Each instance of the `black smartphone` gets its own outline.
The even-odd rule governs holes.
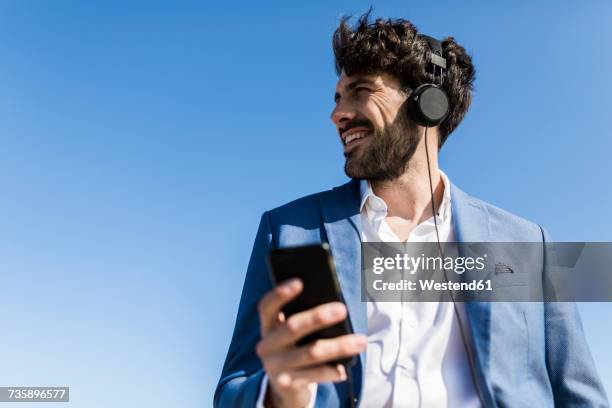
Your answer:
[[[303,290],[298,297],[284,307],[283,312],[287,317],[328,302],[344,302],[336,274],[334,264],[328,245],[322,244],[274,249],[269,252],[267,260],[272,279],[277,285],[291,278],[300,278],[303,283]],[[297,342],[298,345],[304,345],[319,339],[327,339],[353,333],[348,314],[345,320],[304,337]],[[329,364],[350,364],[355,360],[351,357],[331,362]]]

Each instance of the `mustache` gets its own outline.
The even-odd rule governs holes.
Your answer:
[[[349,130],[353,128],[360,127],[365,127],[369,129],[369,130],[373,130],[374,128],[373,124],[368,120],[366,119],[361,119],[359,120],[354,120],[350,122],[342,129],[341,134],[342,134]]]

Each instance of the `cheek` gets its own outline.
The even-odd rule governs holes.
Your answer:
[[[362,105],[361,111],[366,118],[377,128],[382,128],[386,125],[387,121],[387,115],[383,106],[371,99],[370,99]]]
[[[368,102],[368,111],[372,116],[372,120],[379,128],[394,122],[402,106],[403,100],[391,100],[387,98],[373,97]]]

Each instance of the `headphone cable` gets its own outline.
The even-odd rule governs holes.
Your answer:
[[[478,381],[477,381],[475,369],[475,357],[469,344],[464,330],[461,317],[457,307],[453,292],[449,288],[448,292],[451,298],[453,305],[453,309],[458,323],[459,329],[464,346],[468,356],[471,376],[482,408],[486,407],[480,386]],[[444,263],[444,255],[441,243],[437,220],[432,179],[427,137],[428,131],[428,126],[425,126],[424,138],[428,173],[429,182],[431,197],[431,207],[433,215],[436,236],[438,247],[442,260],[445,282],[450,283]],[[446,186],[446,188],[450,188],[450,186]]]
[[[458,324],[463,344],[467,353],[468,357],[471,376],[476,389],[477,394],[481,407],[485,407],[481,389],[476,377],[474,355],[468,343],[463,326],[461,317],[458,311],[455,299],[453,292],[449,290],[449,294],[453,303],[453,308]],[[434,224],[437,244],[442,260],[444,260],[444,255],[441,243],[437,220],[437,215],[435,205],[435,199],[433,189],[433,185],[427,139],[428,129],[426,125],[424,136],[425,147],[430,191],[431,195],[431,207],[434,220]],[[356,401],[353,376],[349,364],[345,364],[347,391],[349,406],[351,408],[356,408]],[[445,280],[448,284],[449,281],[446,268],[443,267]]]

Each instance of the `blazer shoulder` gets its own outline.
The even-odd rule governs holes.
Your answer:
[[[281,220],[298,216],[303,216],[314,212],[318,212],[319,201],[333,190],[327,190],[311,194],[301,197],[273,208],[267,211],[274,220]]]
[[[546,232],[544,228],[536,222],[532,221],[478,198],[468,195],[461,191],[468,199],[471,205],[479,207],[487,213],[489,219],[490,227],[493,236],[505,236],[507,241],[521,241],[525,242],[542,241]]]
[[[289,224],[294,225],[304,225],[302,224],[318,225],[321,220],[320,203],[325,200],[332,199],[340,192],[348,190],[352,190],[357,186],[355,181],[351,180],[345,184],[301,197],[267,211],[271,222],[275,225]],[[335,198],[342,200],[341,195]]]

